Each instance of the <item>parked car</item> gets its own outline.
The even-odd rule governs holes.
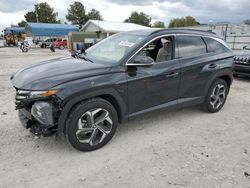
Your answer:
[[[4,38],[2,37],[0,37],[0,47],[2,47],[6,46],[6,42]]]
[[[55,48],[57,48],[62,49],[67,48],[68,43],[67,45],[67,39],[65,38],[63,39],[57,39],[54,44]]]
[[[234,57],[234,60],[233,73],[235,77],[241,76],[245,76],[250,77],[250,54],[246,54],[244,55],[238,55]]]
[[[41,48],[45,48],[48,47],[56,41],[56,38],[50,38],[48,39],[44,40],[46,41],[40,42],[39,41],[39,45]]]
[[[245,46],[242,48],[245,50],[250,50],[250,44],[249,44]]]
[[[105,39],[89,48],[85,52],[78,56],[47,61],[19,71],[11,77],[11,81],[16,91],[16,108],[19,112],[19,117],[24,127],[30,129],[36,135],[64,134],[72,146],[81,151],[88,151],[98,149],[110,141],[116,131],[117,125],[136,116],[164,108],[171,109],[200,104],[204,110],[211,113],[218,112],[225,104],[232,80],[233,53],[222,39],[218,38],[215,34],[201,31],[172,29],[149,30],[143,30],[126,32],[117,34]]]

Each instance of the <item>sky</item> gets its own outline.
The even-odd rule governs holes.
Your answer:
[[[156,21],[163,21],[167,26],[171,19],[190,15],[196,18],[197,21],[201,23],[212,23],[223,22],[242,23],[245,19],[250,19],[249,0],[79,0],[85,7],[87,11],[94,8],[100,11],[104,19],[105,20],[110,21],[121,22],[128,18],[132,11],[142,11],[150,16],[153,22]],[[26,12],[34,10],[34,4],[42,2],[47,2],[58,14],[58,18],[62,19],[66,21],[65,15],[67,14],[67,10],[74,1],[72,0],[0,0],[0,32],[7,26],[11,24],[16,24],[22,20]]]

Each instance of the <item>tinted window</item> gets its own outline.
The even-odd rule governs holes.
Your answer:
[[[204,37],[204,39],[207,45],[208,53],[213,52],[223,52],[227,50],[227,48],[223,45],[217,41],[211,38]]]
[[[206,46],[202,38],[197,36],[177,36],[179,52],[179,57],[182,58],[197,56],[206,53]]]

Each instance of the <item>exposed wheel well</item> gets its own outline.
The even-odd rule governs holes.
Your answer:
[[[224,80],[224,82],[225,80],[228,86],[229,89],[232,82],[231,78],[229,77],[231,76],[225,75],[220,77],[218,77]]]

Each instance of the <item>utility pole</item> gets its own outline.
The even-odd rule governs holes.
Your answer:
[[[227,38],[228,25],[230,24],[226,24],[225,34],[224,37],[225,42]]]
[[[39,23],[37,10],[35,7],[36,20],[38,24]]]

